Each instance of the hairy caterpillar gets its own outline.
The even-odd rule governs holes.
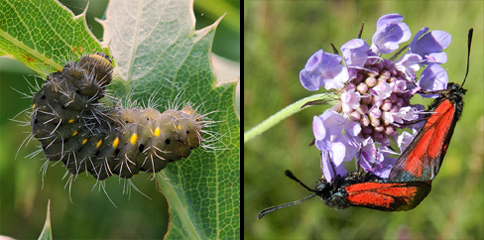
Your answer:
[[[130,178],[142,171],[155,173],[165,168],[168,163],[188,157],[192,149],[199,147],[202,143],[202,129],[207,121],[190,106],[184,106],[181,110],[169,109],[162,113],[152,108],[141,109],[133,108],[109,107],[98,101],[105,96],[105,87],[111,82],[112,64],[108,56],[102,52],[81,57],[78,62],[68,62],[61,72],[56,72],[47,76],[46,81],[40,90],[33,97],[33,112],[31,120],[33,136],[40,141],[46,158],[52,161],[62,161],[69,172],[75,175],[87,170],[95,179],[102,180],[115,174],[123,178]]]

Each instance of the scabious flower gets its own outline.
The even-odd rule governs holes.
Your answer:
[[[377,29],[372,38],[371,46],[361,39],[353,39],[345,43],[341,48],[342,57],[338,55],[319,50],[310,57],[305,67],[300,73],[300,81],[303,87],[311,91],[317,91],[322,87],[340,93],[339,103],[313,119],[313,129],[316,147],[321,151],[321,163],[323,174],[329,182],[337,174],[343,176],[347,172],[343,164],[357,157],[362,168],[366,171],[386,179],[397,159],[390,156],[400,154],[390,149],[390,139],[396,142],[401,151],[411,142],[420,124],[416,121],[425,113],[423,105],[410,105],[410,98],[417,93],[424,97],[436,97],[437,95],[423,94],[423,91],[433,91],[446,89],[448,81],[447,72],[439,65],[446,62],[447,57],[443,50],[451,43],[451,35],[443,31],[434,31],[428,32],[428,28],[422,28],[413,38],[410,44],[399,49],[401,44],[411,39],[410,28],[403,21],[403,17],[398,14],[386,14],[378,20]],[[413,130],[414,135],[405,132],[399,136],[396,130],[409,127]],[[381,55],[395,53],[395,56],[386,59]],[[423,70],[417,78],[417,73],[421,67]]]

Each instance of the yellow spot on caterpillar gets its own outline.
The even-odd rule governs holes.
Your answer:
[[[71,119],[67,122],[69,123],[73,123],[74,121],[74,119]]]
[[[96,148],[100,148],[101,145],[103,141],[102,140],[102,139],[97,142]]]
[[[182,128],[179,124],[177,127],[178,130],[181,130]]]
[[[78,133],[78,131],[75,131],[72,135],[72,136],[76,136]]]
[[[119,139],[120,138],[116,137],[113,142],[113,148],[117,148],[117,147],[119,144]]]
[[[36,105],[37,104],[33,104],[32,109],[34,110]]]
[[[82,141],[82,145],[83,145],[89,140],[87,138]]]
[[[159,136],[161,132],[160,127],[157,127],[154,132],[154,136]]]
[[[136,133],[132,135],[130,139],[131,144],[134,145],[136,144],[137,138],[137,134]]]

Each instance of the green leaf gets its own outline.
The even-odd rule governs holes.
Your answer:
[[[21,62],[43,77],[54,71],[60,71],[68,60],[78,59],[83,55],[98,51],[102,51],[100,44],[86,28],[84,13],[76,17],[72,13],[72,12],[55,1],[33,0],[29,1],[17,0],[10,0],[8,1],[0,1],[0,56],[15,59]]]
[[[198,149],[191,155],[189,160],[183,160],[169,165],[162,173],[163,177],[157,177],[161,192],[166,196],[170,205],[171,218],[167,239],[230,239],[239,238],[240,169],[239,165],[240,123],[235,114],[233,99],[235,84],[215,87],[215,81],[210,64],[210,51],[214,32],[219,20],[211,26],[198,31],[194,30],[195,22],[192,7],[193,1],[157,1],[153,2],[123,1],[110,1],[106,15],[106,20],[102,22],[104,29],[104,40],[109,46],[116,63],[115,72],[120,79],[115,87],[117,93],[131,91],[131,99],[141,98],[147,101],[154,91],[160,93],[156,95],[165,101],[172,100],[182,91],[182,99],[188,100],[196,106],[203,104],[201,108],[209,112],[214,111],[209,117],[218,123],[211,129],[220,139],[214,143],[216,148],[222,148],[226,150],[208,151],[204,149]]]
[[[46,220],[44,226],[44,227],[38,239],[41,240],[51,240],[53,239],[51,222],[50,217],[50,201],[49,199],[47,206]]]

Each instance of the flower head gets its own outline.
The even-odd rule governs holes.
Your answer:
[[[346,172],[343,163],[359,157],[363,169],[383,178],[387,177],[396,159],[390,156],[398,154],[390,149],[390,139],[394,140],[400,148],[414,137],[405,134],[405,141],[398,139],[397,130],[410,126],[415,127],[415,123],[422,115],[424,107],[420,105],[411,105],[410,100],[417,92],[423,97],[436,97],[429,94],[423,94],[421,90],[432,91],[445,89],[448,81],[446,71],[439,65],[446,62],[446,54],[442,51],[450,44],[451,38],[449,34],[443,31],[434,31],[428,32],[428,28],[422,28],[414,37],[409,45],[402,47],[409,50],[404,54],[399,50],[401,44],[411,39],[411,32],[400,14],[386,14],[378,20],[376,31],[373,36],[371,46],[361,39],[353,39],[347,42],[341,47],[342,57],[336,54],[326,53],[321,49],[310,57],[305,67],[300,73],[301,85],[311,91],[317,91],[322,87],[340,93],[340,103],[329,109],[320,116],[313,117],[313,130],[317,147],[321,152],[321,163],[324,176],[329,181],[337,174],[343,176]],[[403,55],[397,60],[383,58],[382,54],[394,53]],[[417,72],[424,68],[419,77]]]

